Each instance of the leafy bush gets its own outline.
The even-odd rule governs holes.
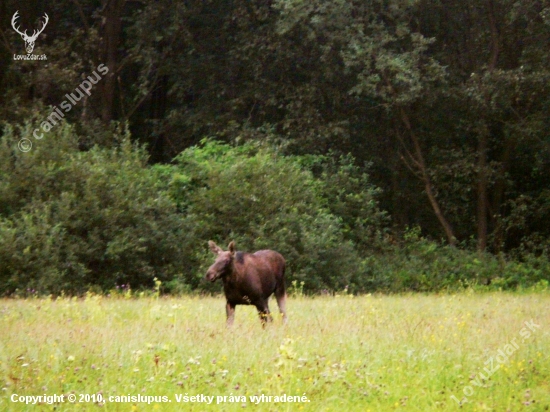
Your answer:
[[[372,184],[368,175],[354,163],[354,159],[350,154],[337,156],[334,152],[326,156],[305,156],[299,159],[300,163],[312,170],[322,183],[322,196],[326,199],[326,204],[331,213],[341,219],[343,232],[346,239],[351,241],[361,253],[378,251],[384,245],[384,235],[390,220],[386,212],[380,209],[378,199],[381,193],[381,189]],[[365,165],[367,170],[369,165]]]
[[[6,127],[0,143],[0,245],[0,294],[13,293],[18,289],[31,288],[41,293],[82,293],[95,284],[106,291],[118,284],[130,284],[134,287],[152,287],[155,276],[163,281],[171,279],[183,270],[185,256],[180,248],[187,233],[171,199],[158,190],[150,169],[146,167],[147,157],[143,149],[131,144],[127,134],[112,136],[120,143],[112,149],[93,148],[85,152],[79,150],[79,141],[68,124],[60,124],[37,143],[29,153],[21,153],[14,147],[19,137],[32,135],[32,126],[28,124],[19,127]]]
[[[487,253],[480,253],[440,244],[422,237],[418,228],[414,228],[405,233],[401,244],[388,246],[384,252],[376,254],[364,260],[363,265],[365,276],[365,284],[368,289],[387,292],[460,290],[468,287],[487,290],[500,289],[506,290],[530,287],[548,279],[550,271],[550,261],[547,256],[526,255],[520,260],[513,260],[503,255],[495,255]]]
[[[14,146],[19,137],[32,134],[32,122],[19,126],[6,125],[0,148],[0,293],[7,294],[29,289],[44,293],[82,293],[91,288],[109,291],[116,285],[130,284],[133,289],[153,287],[155,277],[162,282],[164,290],[175,293],[197,289],[216,290],[220,285],[208,285],[202,280],[206,267],[213,261],[206,246],[210,238],[224,244],[234,239],[241,250],[277,249],[288,261],[288,281],[304,281],[306,290],[363,289],[359,254],[355,248],[351,227],[356,223],[363,224],[378,212],[370,203],[364,208],[349,207],[346,193],[332,190],[333,179],[358,184],[336,165],[317,179],[303,163],[303,159],[283,156],[274,149],[254,142],[235,147],[210,141],[183,151],[172,165],[148,166],[144,150],[132,144],[126,132],[112,134],[115,143],[108,148],[93,147],[84,151],[74,130],[66,123],[60,124],[35,145],[29,153],[22,153]],[[370,196],[372,188],[365,184],[365,189]],[[346,211],[337,217],[332,211]]]
[[[36,143],[28,154],[17,150],[16,142],[22,136],[32,135],[31,121],[19,126],[7,125],[0,140],[0,294],[51,293],[81,294],[90,289],[108,291],[123,283],[127,289],[153,288],[171,293],[185,293],[195,290],[220,291],[220,284],[206,284],[202,279],[206,269],[213,260],[206,243],[211,239],[223,245],[234,239],[240,250],[252,251],[268,248],[278,250],[288,261],[287,283],[300,285],[300,291],[312,292],[344,290],[351,292],[384,291],[389,292],[454,290],[466,287],[506,289],[523,288],[547,289],[550,262],[544,248],[518,251],[514,259],[501,255],[482,254],[437,243],[422,237],[418,228],[411,229],[391,244],[384,240],[388,218],[378,207],[377,198],[379,191],[353,163],[352,157],[284,157],[275,147],[252,142],[237,146],[207,140],[182,152],[171,165],[148,166],[145,150],[133,144],[125,130],[112,134],[113,144],[109,147],[87,147],[68,124],[62,123]]]
[[[342,219],[332,214],[327,202],[325,182],[317,178],[295,158],[281,156],[276,150],[257,143],[250,143],[235,147],[205,139],[201,145],[187,149],[176,158],[174,166],[155,166],[156,170],[165,186],[188,219],[196,223],[194,237],[193,254],[200,266],[195,278],[185,279],[196,287],[207,265],[213,261],[206,250],[207,241],[211,239],[223,244],[235,239],[239,249],[251,251],[267,248],[275,249],[284,255],[288,262],[287,277],[289,283],[293,280],[304,281],[306,290],[337,289],[359,280],[360,260],[351,239],[345,239]]]

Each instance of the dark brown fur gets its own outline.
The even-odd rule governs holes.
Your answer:
[[[228,251],[224,251],[213,242],[209,241],[209,246],[212,252],[217,255],[216,262],[207,270],[206,279],[213,282],[220,278],[222,279],[226,298],[227,325],[231,325],[234,321],[235,305],[256,305],[263,326],[268,321],[273,321],[268,306],[268,299],[274,293],[284,322],[286,322],[286,312],[285,308],[286,298],[284,274],[285,274],[285,260],[279,253],[271,250],[261,250],[252,254],[240,252],[236,252],[233,240],[228,247]]]

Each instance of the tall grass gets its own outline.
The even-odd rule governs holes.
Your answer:
[[[428,411],[433,410],[547,410],[550,406],[550,294],[472,293],[445,295],[297,297],[288,299],[289,323],[283,327],[279,318],[263,331],[256,313],[251,307],[237,306],[235,326],[226,329],[223,298],[112,298],[90,295],[86,298],[0,300],[0,410],[102,410],[106,411],[237,410],[387,411],[392,410]],[[72,394],[100,394],[104,398],[124,395],[167,396],[167,403],[101,402],[28,405],[11,401],[12,395]],[[306,396],[309,402],[251,403],[249,396],[263,394],[271,396],[290,395]],[[175,395],[227,396],[226,401],[218,404],[178,403]],[[514,339],[517,347],[498,367],[490,376],[482,370]],[[537,325],[527,338],[519,334],[531,319]]]

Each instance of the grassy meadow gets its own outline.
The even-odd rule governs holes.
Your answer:
[[[235,326],[226,329],[223,297],[154,298],[113,298],[91,295],[85,298],[33,299],[0,299],[0,411],[46,410],[163,411],[181,410],[344,411],[430,411],[434,410],[491,411],[550,410],[550,293],[465,293],[447,295],[291,297],[288,302],[289,322],[285,327],[278,318],[263,331],[254,308],[237,306]],[[74,394],[78,402],[24,404],[24,396]],[[108,401],[109,396],[139,396],[159,396],[150,404],[119,398],[122,402]],[[289,402],[283,395],[299,397],[299,402]],[[276,313],[276,304],[272,299],[270,308]]]

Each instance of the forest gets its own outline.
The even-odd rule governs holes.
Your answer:
[[[207,284],[203,278],[211,261],[207,240],[226,246],[233,239],[240,250],[276,249],[288,263],[287,283],[291,290],[312,294],[459,290],[467,287],[492,290],[547,289],[550,273],[550,0],[189,0],[185,1],[109,0],[1,0],[0,5],[0,296],[13,296],[109,293],[127,289],[177,294],[219,292],[221,286]]]

